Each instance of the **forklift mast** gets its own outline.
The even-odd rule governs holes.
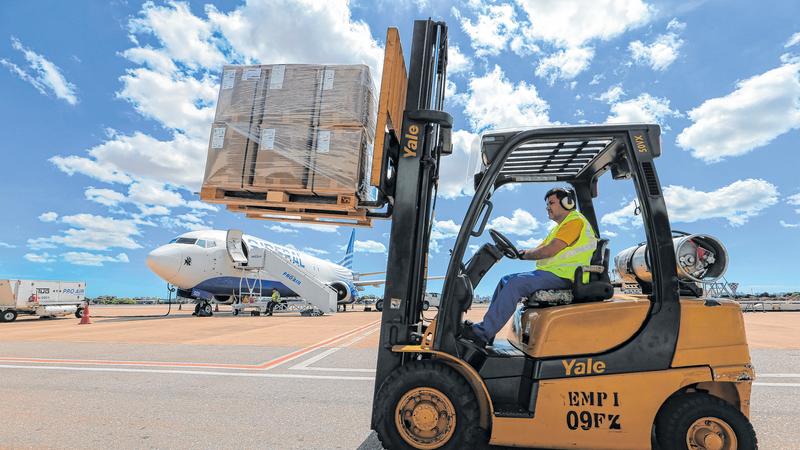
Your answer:
[[[422,301],[424,297],[429,239],[433,220],[434,192],[438,184],[440,156],[450,154],[450,134],[453,118],[443,110],[447,59],[447,27],[445,23],[428,20],[419,20],[414,23],[409,69],[405,110],[399,136],[386,135],[384,143],[385,153],[394,166],[393,180],[389,189],[382,189],[384,195],[393,200],[390,205],[392,219],[381,325],[381,332],[375,384],[376,394],[385,379],[403,363],[404,354],[391,351],[392,345],[418,343],[418,330],[413,329],[420,321]]]

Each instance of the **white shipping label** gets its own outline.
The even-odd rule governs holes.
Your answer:
[[[331,131],[319,131],[317,138],[317,153],[328,153],[330,149]]]
[[[226,129],[225,127],[221,127],[212,129],[211,144],[211,149],[219,149],[223,148],[224,144],[224,140]]]
[[[274,150],[275,134],[275,129],[262,129],[261,132],[261,136],[260,149]]]
[[[270,78],[269,89],[282,89],[285,71],[285,65],[277,65],[272,68],[271,76]]]
[[[235,82],[236,70],[226,70],[223,72],[222,87],[223,90],[230,89],[234,87]]]
[[[335,73],[335,69],[325,69],[323,77],[323,85],[322,90],[329,90],[333,88],[334,79]]]
[[[244,70],[242,77],[243,82],[244,81],[251,80],[258,80],[261,76],[261,68],[249,68]]]

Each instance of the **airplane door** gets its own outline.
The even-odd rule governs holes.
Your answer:
[[[226,246],[228,254],[234,264],[247,264],[248,259],[244,252],[242,238],[243,232],[240,230],[231,229],[227,231],[226,240]]]

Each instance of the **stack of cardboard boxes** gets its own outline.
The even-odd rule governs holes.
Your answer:
[[[376,107],[374,90],[368,67],[363,65],[263,65],[259,66],[224,66],[215,120],[212,128],[203,188],[217,188],[229,191],[264,192],[275,191],[321,195],[356,194],[363,199],[367,196]]]

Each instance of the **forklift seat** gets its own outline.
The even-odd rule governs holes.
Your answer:
[[[610,252],[607,239],[600,239],[591,259],[591,265],[576,267],[571,289],[557,290],[542,290],[536,291],[529,295],[526,300],[527,306],[532,307],[563,305],[574,303],[582,303],[607,300],[613,297],[613,287],[610,282],[608,273],[610,260]],[[589,281],[584,284],[583,279],[584,272],[589,272]]]

